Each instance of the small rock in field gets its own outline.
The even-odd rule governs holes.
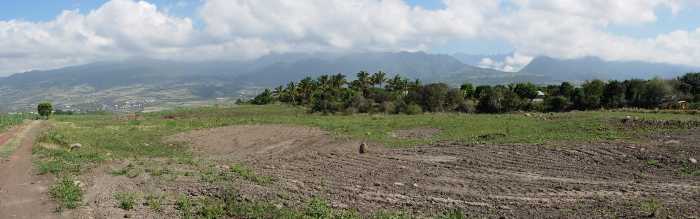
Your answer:
[[[690,158],[689,161],[693,164],[697,164],[698,162],[696,159],[692,158]]]
[[[86,185],[80,181],[77,180],[73,182],[75,186],[77,186],[81,188],[82,188]]]
[[[381,186],[381,183],[377,182],[376,182],[372,185],[379,187],[377,186]]]
[[[670,141],[666,141],[665,144],[680,144],[680,141],[676,140],[668,140]]]
[[[393,184],[396,186],[404,186],[405,184],[404,183],[396,182]]]
[[[226,171],[230,170],[230,166],[226,165],[222,165],[218,167],[221,168],[219,169]]]
[[[415,183],[414,182],[413,187],[417,187],[415,188],[419,187],[419,185]]]
[[[75,143],[70,145],[70,150],[76,150],[82,148],[82,144],[78,143]]]
[[[367,151],[367,144],[363,142],[363,144],[362,142],[359,148],[359,153],[362,154],[366,153]]]

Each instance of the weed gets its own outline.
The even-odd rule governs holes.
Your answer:
[[[192,201],[188,196],[182,195],[177,199],[177,200],[175,204],[176,208],[176,209],[180,211],[181,218],[191,218],[194,216],[193,211],[193,205]]]
[[[640,203],[640,209],[643,213],[648,215],[652,217],[658,214],[660,209],[662,208],[662,205],[658,200],[654,199],[649,199]]]
[[[305,215],[312,218],[330,218],[333,213],[333,211],[330,207],[326,201],[319,198],[313,198],[308,204],[305,210]]]
[[[197,212],[197,215],[201,218],[205,218],[209,219],[220,218],[224,216],[225,214],[225,204],[220,200],[214,198],[206,197],[205,197],[200,199],[198,204],[199,208]]]
[[[118,207],[125,210],[131,210],[135,208],[137,196],[135,193],[129,192],[118,192],[114,194],[114,198],[116,199],[118,203]]]
[[[460,210],[451,210],[439,216],[438,219],[466,219],[466,217],[462,211]]]
[[[271,183],[272,182],[272,178],[268,176],[262,176],[258,175],[251,169],[245,166],[238,164],[231,166],[231,171],[244,179],[261,185],[266,185]]]
[[[50,187],[49,192],[50,196],[59,204],[59,210],[64,208],[71,209],[77,208],[82,200],[83,193],[81,189],[78,184],[74,181],[72,177],[62,177],[58,182],[58,183]]]
[[[658,160],[650,159],[651,160],[647,160],[646,163],[648,166],[659,167],[660,167],[660,164]]]
[[[151,194],[151,195],[146,196],[146,205],[152,210],[158,212],[162,212],[163,208],[162,207],[163,197],[159,195],[155,195]]]

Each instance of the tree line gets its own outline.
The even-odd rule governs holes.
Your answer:
[[[666,80],[658,78],[649,80],[633,79],[622,81],[613,80],[609,81],[595,80],[587,81],[579,86],[566,82],[556,85],[541,86],[530,83],[518,83],[494,86],[465,83],[459,87],[451,87],[444,83],[434,83],[424,84],[419,80],[410,80],[399,75],[388,77],[385,72],[370,73],[363,71],[356,74],[356,80],[348,80],[346,75],[340,74],[320,76],[316,78],[307,77],[297,82],[291,82],[284,86],[280,86],[272,90],[267,89],[249,102],[253,104],[261,105],[279,102],[294,105],[307,106],[312,112],[331,113],[395,113],[416,114],[424,112],[504,113],[518,111],[561,112],[575,110],[594,110],[604,108],[608,109],[628,107],[639,108],[682,108],[687,102],[692,107],[697,107],[700,102],[700,73],[689,73],[676,79]]]

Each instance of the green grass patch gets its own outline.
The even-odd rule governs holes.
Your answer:
[[[72,177],[62,177],[56,184],[50,187],[49,192],[50,196],[59,204],[59,210],[64,208],[71,209],[78,207],[81,203],[83,197],[83,193],[79,185],[77,185]]]
[[[132,192],[118,192],[114,194],[114,198],[116,199],[118,203],[118,207],[124,210],[131,210],[135,208],[137,198],[137,194]]]

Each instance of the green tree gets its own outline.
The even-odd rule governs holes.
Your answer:
[[[474,97],[478,99],[479,99],[489,91],[492,89],[490,86],[486,85],[480,85],[482,86],[477,86],[474,93]]]
[[[423,108],[431,112],[440,112],[444,111],[447,99],[447,95],[449,90],[449,86],[443,83],[434,83],[426,85],[421,89]]]
[[[452,111],[456,109],[459,105],[463,103],[465,99],[464,94],[464,92],[460,89],[449,89],[449,90],[446,97],[445,107],[444,108],[449,111]]]
[[[601,107],[601,101],[604,91],[605,87],[605,83],[600,80],[594,80],[592,81],[588,81],[582,85],[583,90],[584,94],[582,101],[582,106],[586,109],[597,109]]]
[[[479,101],[476,108],[478,112],[487,113],[498,113],[503,112],[503,108],[502,103],[505,97],[505,93],[508,89],[502,86],[498,86],[493,88],[483,89],[483,93],[480,94]],[[476,88],[479,90],[479,87]]]
[[[464,98],[470,99],[475,97],[474,96],[475,92],[474,87],[471,83],[465,83],[460,86],[460,90],[463,92]]]
[[[373,86],[374,85],[378,85],[379,87],[383,87],[383,85],[386,80],[386,74],[380,70],[372,75],[370,80]]]
[[[643,107],[645,103],[644,102],[643,96],[642,96],[646,86],[646,81],[637,79],[633,79],[631,80],[627,80],[622,83],[626,86],[625,97],[627,105],[637,107]]]
[[[614,80],[610,81],[605,85],[602,99],[602,103],[605,107],[612,108],[617,108],[625,106],[625,98],[626,88],[624,83]]]
[[[253,104],[260,105],[264,105],[272,103],[274,100],[272,92],[268,89],[265,89],[262,93],[256,96],[251,102]]]
[[[557,95],[563,96],[568,98],[571,99],[574,93],[575,88],[571,83],[567,82],[563,82],[559,87],[559,91]]]
[[[692,96],[694,96],[694,101],[696,101],[700,102],[700,73],[689,73],[679,78],[680,81],[688,85],[688,94]]]
[[[642,93],[642,97],[645,101],[644,102],[644,106],[650,108],[660,107],[664,103],[670,99],[671,91],[671,87],[663,80],[657,78],[647,82],[645,87]]]
[[[531,100],[536,98],[537,96],[538,87],[535,85],[531,83],[520,83],[516,84],[513,90],[519,97],[525,99],[529,99]]]
[[[545,98],[544,103],[545,111],[550,112],[562,112],[567,110],[571,104],[568,98],[561,96],[549,96]]]
[[[37,109],[38,114],[46,119],[49,119],[53,111],[53,107],[51,103],[47,102],[43,102],[43,103],[38,104]]]

